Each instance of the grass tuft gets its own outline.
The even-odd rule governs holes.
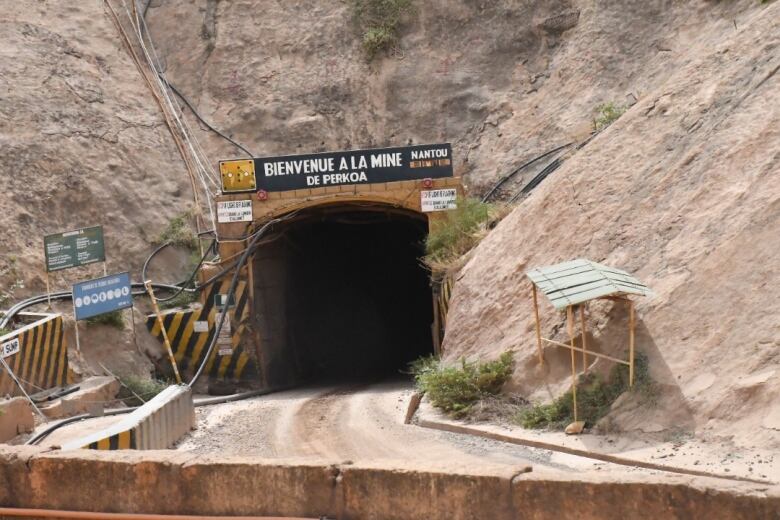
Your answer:
[[[114,311],[89,318],[85,320],[88,325],[104,325],[113,327],[119,330],[124,330],[125,326],[125,320],[121,310]]]
[[[119,376],[121,386],[119,397],[129,406],[138,406],[143,404],[136,396],[136,395],[146,401],[148,401],[168,387],[169,383],[165,381],[132,375]]]
[[[159,301],[159,308],[162,310],[167,310],[177,308],[186,308],[197,300],[197,293],[187,291],[183,291],[169,301]]]
[[[166,242],[170,242],[175,246],[184,247],[192,250],[196,250],[198,245],[197,239],[191,228],[189,221],[191,220],[192,214],[188,211],[177,216],[171,219],[167,226],[153,242],[156,246]]]
[[[473,198],[460,198],[457,203],[457,209],[448,211],[442,221],[433,226],[426,240],[426,255],[423,260],[430,268],[439,271],[443,271],[453,264],[463,255],[477,245],[486,234],[488,229],[495,220],[495,207]]]
[[[635,359],[635,383],[633,388],[629,388],[629,369],[626,365],[618,364],[611,370],[609,380],[605,381],[597,374],[591,373],[580,376],[577,387],[578,418],[592,426],[608,413],[612,405],[620,395],[627,391],[637,394],[642,402],[651,406],[657,404],[658,392],[657,384],[650,378],[648,358],[643,354],[638,354]],[[572,391],[570,390],[551,403],[534,406],[517,414],[515,421],[525,428],[536,429],[542,428],[561,429],[573,421]]]
[[[470,413],[475,404],[486,397],[498,395],[501,389],[512,373],[514,365],[512,352],[505,352],[497,360],[486,362],[468,362],[463,358],[458,366],[445,366],[435,357],[421,358],[410,365],[418,390],[426,393],[433,405],[454,418],[463,418]]]
[[[627,109],[626,106],[615,104],[614,101],[600,105],[596,108],[597,114],[593,122],[594,131],[600,131],[607,127],[623,115]]]
[[[376,57],[380,52],[388,50],[397,45],[400,27],[405,19],[414,12],[413,0],[350,0],[354,21],[361,36],[362,44],[366,57],[370,61]]]

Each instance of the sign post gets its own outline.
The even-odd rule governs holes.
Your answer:
[[[76,321],[75,334],[77,346],[77,351],[80,351],[78,321],[127,308],[132,307],[133,303],[132,298],[130,274],[125,272],[73,284],[72,297],[74,316]]]
[[[104,276],[108,275],[105,263],[105,250],[102,226],[93,226],[44,236],[44,247],[46,270],[46,285],[48,306],[51,310],[50,272],[61,270],[97,262],[104,262],[103,268]]]

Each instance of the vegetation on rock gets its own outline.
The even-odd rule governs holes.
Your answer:
[[[351,0],[351,4],[354,20],[361,36],[363,49],[369,62],[380,52],[389,49],[397,45],[400,26],[407,16],[413,12],[412,0]]]
[[[609,126],[621,116],[624,114],[627,109],[625,106],[616,104],[614,102],[610,102],[598,106],[596,109],[597,115],[594,119],[593,126],[595,131],[600,131]]]
[[[584,374],[579,377],[577,389],[578,419],[584,421],[589,425],[593,425],[606,415],[619,396],[628,391],[638,394],[646,404],[654,404],[658,390],[655,382],[650,378],[648,358],[644,355],[639,353],[635,359],[635,380],[633,388],[629,388],[629,366],[619,364],[614,366],[607,381],[595,373]],[[515,420],[525,428],[541,428],[560,429],[574,421],[573,411],[572,392],[569,390],[551,403],[534,406],[518,413]]]
[[[139,396],[144,401],[148,401],[161,392],[170,385],[165,381],[142,377],[134,375],[119,376],[121,386],[119,397],[129,406],[138,406],[144,403],[139,400]]]
[[[504,384],[512,374],[514,365],[512,352],[505,352],[496,360],[485,362],[468,362],[463,358],[458,366],[444,366],[439,359],[433,356],[419,359],[410,365],[417,386],[420,391],[425,392],[433,405],[453,417],[460,418],[467,416],[475,405],[482,399],[499,394]]]
[[[168,242],[175,246],[183,247],[194,250],[198,247],[197,239],[190,226],[188,221],[193,217],[190,211],[181,214],[171,219],[167,226],[154,241],[154,244],[161,244]]]
[[[125,327],[125,320],[121,310],[116,310],[116,311],[105,313],[89,318],[85,320],[88,325],[104,325],[113,327],[122,331]]]
[[[500,217],[493,206],[473,198],[460,198],[457,203],[457,209],[446,212],[444,220],[433,226],[426,240],[426,255],[423,261],[430,267],[437,270],[445,270],[456,260],[473,248],[485,236],[490,225]]]

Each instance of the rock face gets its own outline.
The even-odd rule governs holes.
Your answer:
[[[548,399],[568,385],[568,351],[547,349],[548,369],[540,370],[536,363],[531,287],[524,273],[532,268],[581,257],[629,270],[654,290],[655,296],[639,300],[637,346],[650,360],[651,375],[665,388],[661,405],[644,407],[636,398],[624,399],[613,413],[614,424],[625,429],[655,428],[695,430],[734,439],[737,443],[780,447],[777,422],[769,419],[780,395],[780,301],[776,294],[780,276],[780,109],[775,101],[780,90],[778,51],[780,44],[780,4],[775,4],[747,16],[715,45],[689,59],[647,93],[626,114],[567,161],[482,242],[460,274],[451,304],[445,348],[448,357],[492,357],[507,349],[516,349],[518,364],[513,381],[515,389],[538,400]],[[623,355],[627,347],[625,310],[611,303],[592,306],[590,315],[594,328],[590,347],[614,355]],[[542,299],[543,335],[565,338],[564,317]]]
[[[187,172],[156,104],[120,39],[101,2],[44,2],[25,0],[2,4],[0,67],[0,194],[4,253],[0,258],[0,275],[5,293],[15,288],[14,299],[25,294],[39,294],[45,291],[42,235],[89,225],[104,224],[109,272],[138,269],[150,250],[149,240],[161,232],[171,217],[187,209],[192,199]],[[52,275],[53,289],[66,290],[74,280],[102,274],[98,265],[75,272],[71,271]]]
[[[463,271],[455,291],[445,346],[449,357],[490,357],[510,347],[519,351],[514,387],[533,398],[546,398],[565,387],[563,359],[545,375],[533,368],[534,347],[527,268],[583,256],[630,270],[656,290],[656,296],[639,304],[639,348],[650,357],[653,374],[666,388],[668,407],[639,413],[629,400],[615,418],[621,427],[698,428],[778,447],[777,416],[766,413],[778,393],[778,283],[778,24],[780,4],[751,1],[707,2],[452,0],[420,1],[406,24],[397,50],[369,64],[364,61],[347,2],[337,0],[264,1],[260,0],[151,0],[145,15],[165,73],[205,118],[259,155],[451,140],[456,154],[456,169],[476,193],[530,157],[589,134],[598,103],[634,105],[623,117],[575,154],[485,239]],[[139,268],[151,239],[192,201],[186,169],[160,113],[101,2],[20,1],[3,3],[0,25],[0,191],[5,252],[0,259],[0,282],[16,296],[44,291],[42,234],[95,223],[105,224],[110,271]],[[626,317],[619,308],[593,306],[593,347],[619,354]],[[212,163],[243,154],[189,118]],[[54,276],[59,290],[99,269]],[[561,325],[561,318],[545,308],[545,335]]]

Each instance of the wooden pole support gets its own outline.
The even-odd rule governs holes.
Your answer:
[[[144,284],[150,297],[153,309],[155,313],[158,325],[160,328],[164,343],[178,384],[182,384],[182,380],[178,370],[177,364],[173,354],[169,339],[156,298],[153,291],[151,280],[146,280]]]
[[[544,362],[543,358],[542,343],[540,323],[538,304],[537,290],[536,285],[532,283],[532,291],[534,307],[535,323],[536,332],[537,340],[537,346],[539,363],[541,366]]]
[[[573,310],[571,305],[567,307],[567,327],[571,345],[571,359],[572,381],[572,396],[573,402],[574,422],[578,421],[577,397],[576,364],[575,353],[574,325]]]
[[[587,360],[587,343],[586,334],[587,334],[585,318],[585,305],[584,303],[579,306],[579,310],[581,326],[582,348],[583,372],[587,372],[588,361]]]
[[[628,302],[629,310],[629,386],[633,388],[634,380],[634,376],[635,368],[634,364],[635,360],[635,312],[633,300]]]

